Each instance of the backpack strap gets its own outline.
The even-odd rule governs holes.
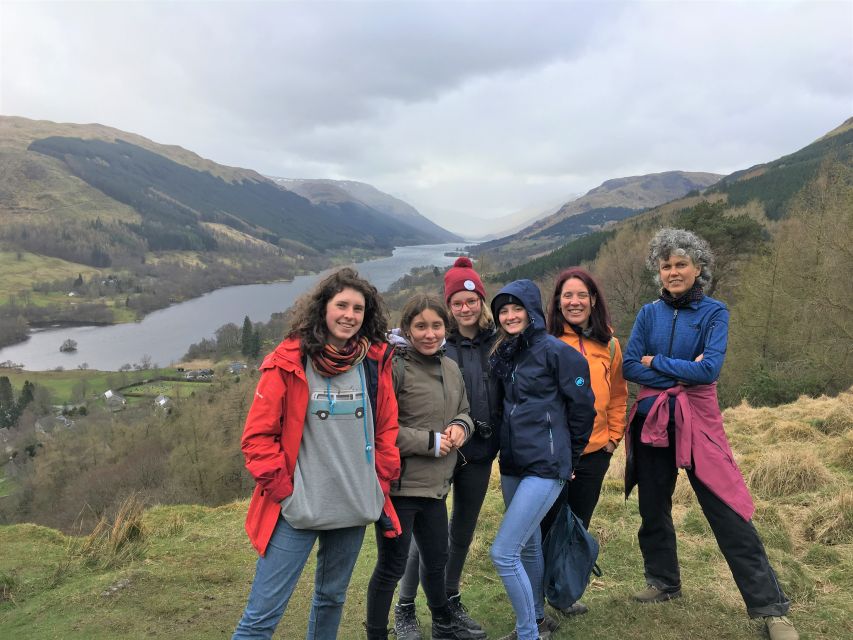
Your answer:
[[[615,338],[611,337],[609,344],[610,359],[611,363],[611,369],[613,364],[615,355]]]

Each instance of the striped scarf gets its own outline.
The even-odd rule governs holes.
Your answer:
[[[311,356],[315,371],[320,375],[327,378],[339,375],[362,362],[366,356],[370,345],[368,338],[364,336],[358,339],[354,338],[349,340],[344,347],[340,349],[328,343],[324,346],[323,350],[316,353]]]

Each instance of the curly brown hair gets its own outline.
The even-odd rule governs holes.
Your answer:
[[[345,267],[331,274],[321,281],[311,292],[300,297],[295,303],[287,338],[299,338],[302,353],[311,356],[322,351],[328,340],[329,334],[326,322],[326,310],[328,302],[336,295],[348,287],[362,294],[365,300],[364,320],[357,336],[366,336],[371,343],[385,343],[388,329],[388,314],[384,301],[376,288],[368,281],[360,277],[354,269]]]

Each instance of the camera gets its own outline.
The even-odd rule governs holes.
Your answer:
[[[485,439],[491,438],[493,432],[492,427],[489,423],[481,420],[473,419],[476,434]]]

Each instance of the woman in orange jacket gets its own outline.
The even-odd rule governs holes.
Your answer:
[[[315,543],[319,539],[313,596],[308,625],[307,638],[336,638],[347,589],[368,523],[374,523],[383,535],[394,538],[401,533],[399,521],[388,496],[391,482],[399,477],[398,408],[392,385],[391,347],[385,342],[386,312],[376,288],[346,267],[328,276],[295,306],[290,333],[261,364],[261,375],[240,442],[247,468],[257,482],[246,519],[246,530],[260,557],[246,608],[233,636],[234,640],[271,638]]]
[[[565,501],[587,528],[599,498],[601,487],[614,451],[622,439],[626,428],[627,384],[622,374],[622,353],[619,343],[610,326],[610,319],[603,293],[590,273],[579,267],[572,267],[561,272],[557,277],[547,315],[548,331],[574,348],[584,356],[589,364],[591,385],[595,396],[596,416],[592,433],[571,481],[567,483],[560,498],[543,521],[543,537],[561,506]],[[583,603],[578,602],[562,612],[568,615],[585,614],[588,609]]]

